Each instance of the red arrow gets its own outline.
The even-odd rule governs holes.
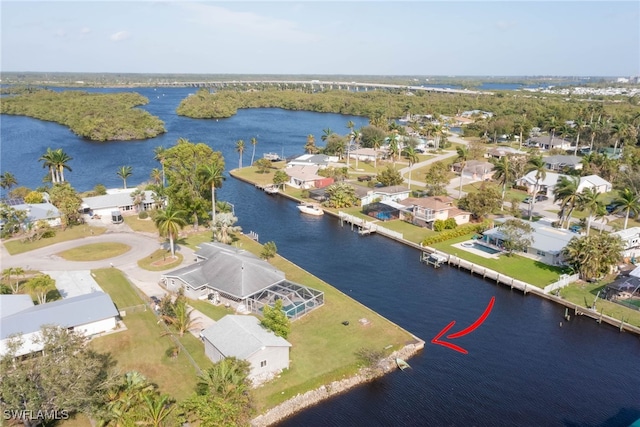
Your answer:
[[[461,337],[470,333],[479,327],[486,319],[490,313],[495,302],[495,297],[492,297],[487,307],[481,316],[472,324],[468,327],[458,332],[448,335],[447,338],[452,339]],[[439,332],[431,341],[434,344],[441,345],[464,354],[468,354],[468,350],[449,342],[441,341],[440,338],[448,332],[457,322],[452,321]]]

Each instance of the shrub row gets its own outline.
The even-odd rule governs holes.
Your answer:
[[[422,242],[422,246],[429,246],[429,245],[442,242],[462,236],[473,232],[480,233],[486,230],[490,227],[490,221],[485,221],[478,224],[468,224],[457,227],[456,229],[439,232],[438,234],[431,236],[426,237]]]

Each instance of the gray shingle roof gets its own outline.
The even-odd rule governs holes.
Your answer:
[[[205,286],[240,299],[245,298],[284,280],[286,275],[267,262],[246,251],[237,249],[231,246],[205,242],[195,254],[206,259],[192,265],[175,270],[165,275],[167,277],[177,277],[195,289]]]
[[[40,220],[53,219],[61,217],[59,211],[53,204],[46,202],[48,203],[27,204],[23,204],[12,206],[17,210],[28,211],[27,217],[30,221],[34,222]]]
[[[277,336],[272,332],[267,330],[260,325],[258,320],[255,316],[232,315],[227,315],[215,324],[206,329],[202,332],[202,336],[207,340],[226,357],[234,357],[243,360],[265,347],[291,347],[291,344],[283,338]]]
[[[78,326],[118,316],[118,312],[109,295],[102,292],[96,292],[30,307],[0,319],[0,339],[5,339],[14,334],[26,334],[39,331],[43,325],[56,325],[67,328]]]

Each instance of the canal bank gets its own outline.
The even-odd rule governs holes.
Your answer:
[[[572,311],[575,316],[585,316],[593,319],[600,324],[604,323],[617,328],[620,332],[625,331],[633,333],[640,336],[640,327],[630,324],[623,319],[618,319],[593,310],[589,308],[580,306],[550,293],[551,291],[559,289],[559,287],[548,286],[543,289],[534,285],[487,268],[463,259],[455,255],[409,241],[393,233],[386,233],[382,232],[381,235],[422,252],[419,257],[421,261],[424,254],[438,254],[446,258],[447,265],[464,269],[472,274],[508,287],[519,290],[525,294],[531,293],[560,305]],[[235,178],[250,185],[257,185],[254,181],[238,175],[233,169],[229,174]],[[323,209],[325,213],[343,222],[344,214],[327,209]],[[277,194],[300,204],[303,200],[283,192]],[[570,321],[570,317],[565,317],[565,321]]]

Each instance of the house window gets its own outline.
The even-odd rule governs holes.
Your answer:
[[[536,250],[536,254],[539,256],[543,256],[542,257],[546,256],[546,253],[542,251],[538,250]]]
[[[267,361],[265,360],[264,360],[260,362],[260,367],[265,367],[267,365]]]

